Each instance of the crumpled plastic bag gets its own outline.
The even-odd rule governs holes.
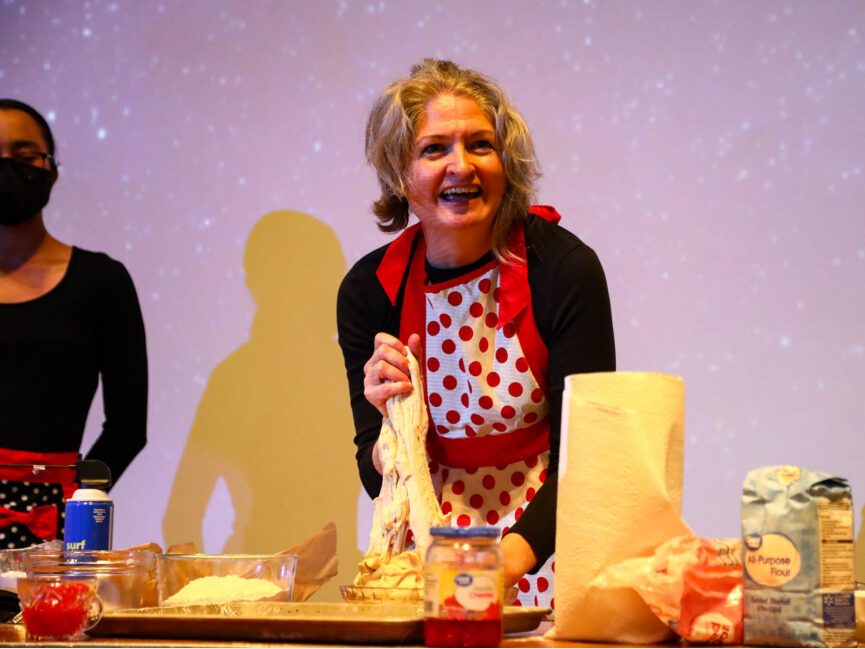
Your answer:
[[[707,539],[688,536],[679,536],[659,546],[653,556],[630,559],[608,567],[592,581],[591,586],[602,588],[632,588],[638,593],[656,616],[680,636],[689,642],[711,644],[741,644],[743,640],[743,613],[742,602],[743,574],[741,560],[741,541],[737,539]]]

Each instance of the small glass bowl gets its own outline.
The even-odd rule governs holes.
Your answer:
[[[346,585],[340,587],[341,593],[344,600],[351,603],[401,602],[422,603],[424,599],[424,588],[401,588],[373,587]]]
[[[156,555],[151,550],[109,550],[103,551],[69,550],[29,552],[24,558],[27,577],[37,577],[43,575],[59,577],[80,578],[91,577],[96,579],[97,589],[106,611],[154,606],[156,602]]]
[[[17,585],[23,619],[28,640],[41,641],[68,641],[79,637],[83,632],[96,624],[102,616],[102,602],[96,593],[97,579],[92,577],[40,575],[40,576],[20,578]]]
[[[297,565],[297,555],[207,554],[170,554],[157,557],[157,580],[159,605],[224,604],[243,601],[291,601]]]

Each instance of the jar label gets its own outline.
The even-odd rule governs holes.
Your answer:
[[[447,619],[480,620],[497,619],[501,617],[501,607],[503,587],[502,572],[497,570],[453,570],[443,566],[429,565],[425,574],[425,593],[424,612],[426,617]]]

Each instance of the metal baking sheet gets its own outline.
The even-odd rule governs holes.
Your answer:
[[[159,607],[111,612],[104,615],[98,624],[87,633],[91,636],[223,640],[273,640],[294,642],[419,644],[423,642],[423,609],[416,604],[386,603],[304,603],[238,603],[222,605],[199,605],[176,607]],[[506,607],[504,614],[505,633],[522,633],[536,629],[550,609],[529,607]]]

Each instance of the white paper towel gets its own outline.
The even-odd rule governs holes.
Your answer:
[[[671,633],[633,589],[598,589],[589,584],[605,567],[629,558],[652,555],[656,547],[671,538],[693,533],[681,518],[684,429],[684,381],[679,377],[654,373],[614,372],[573,375],[566,378],[563,399],[557,514],[555,596],[555,625],[550,635],[557,639],[649,645],[670,639]]]

